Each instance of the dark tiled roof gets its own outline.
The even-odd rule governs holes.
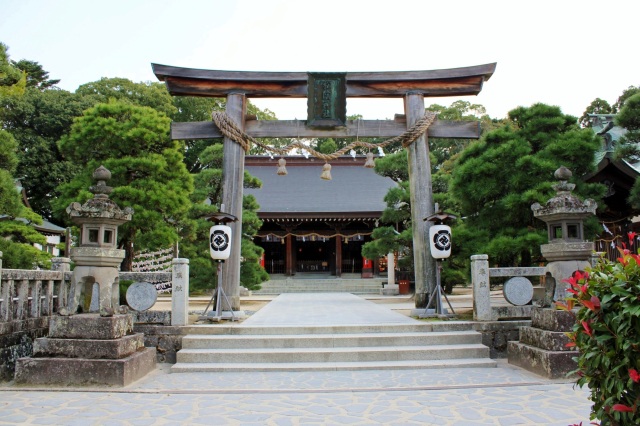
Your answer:
[[[277,160],[267,165],[246,165],[248,172],[262,181],[263,187],[259,189],[244,189],[244,193],[254,195],[260,205],[259,213],[343,213],[366,212],[382,212],[386,206],[384,198],[390,188],[396,186],[394,181],[376,174],[373,169],[363,168],[362,163],[350,165],[332,164],[331,174],[333,180],[324,180],[320,178],[323,162],[317,161],[310,165],[286,165],[288,173],[285,177],[276,174]]]

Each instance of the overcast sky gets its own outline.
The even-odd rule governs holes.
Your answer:
[[[403,71],[462,67],[497,62],[496,72],[484,86],[480,95],[463,99],[486,106],[489,116],[502,119],[513,108],[538,102],[561,106],[564,113],[580,116],[588,105],[598,97],[613,103],[626,87],[640,85],[640,57],[638,53],[640,0],[539,0],[535,1],[453,0],[339,0],[179,0],[118,0],[102,1],[80,0],[0,0],[0,41],[8,45],[11,60],[29,59],[39,62],[52,78],[61,79],[60,87],[73,92],[81,84],[107,77],[123,77],[135,81],[157,81],[151,70],[151,63],[194,68],[252,71]],[[349,100],[347,115],[362,114],[365,119],[384,119],[403,112],[402,100]],[[259,107],[272,109],[280,119],[306,118],[306,100],[255,100]],[[451,104],[452,98],[429,98],[425,103]]]

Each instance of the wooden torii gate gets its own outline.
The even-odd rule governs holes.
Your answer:
[[[176,96],[226,97],[226,114],[243,132],[254,138],[340,138],[371,137],[392,138],[404,133],[425,115],[424,97],[477,95],[495,70],[496,63],[477,66],[449,69],[401,72],[361,72],[331,73],[222,71],[185,68],[152,64],[153,72],[160,81],[164,81],[170,94]],[[431,124],[428,130],[407,147],[410,179],[415,279],[415,308],[425,308],[436,281],[435,261],[430,254],[428,235],[430,223],[424,219],[434,214],[428,142],[427,137],[444,138],[478,138],[480,133],[479,122],[469,121],[460,122],[437,120]],[[240,258],[242,206],[244,166],[244,151],[241,145],[225,136],[223,152],[223,200],[226,211],[239,219],[232,227],[232,252],[223,273],[222,285],[233,310],[239,310]],[[246,117],[246,98],[309,98],[310,117],[308,121],[292,120],[262,121]],[[345,120],[346,98],[404,98],[405,120],[365,120],[349,121]],[[224,136],[212,121],[171,124],[171,139],[200,139],[219,138]],[[314,121],[311,112],[317,100],[331,118],[330,123]],[[342,92],[344,106],[340,99],[324,100],[317,93],[325,90]]]

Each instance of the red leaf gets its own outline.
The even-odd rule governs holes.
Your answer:
[[[627,406],[623,404],[615,404],[614,406],[613,404],[612,410],[622,412],[632,412],[635,410],[631,407]]]
[[[586,334],[592,337],[592,330],[590,326],[590,321],[581,321],[581,323]]]
[[[596,296],[592,296],[590,300],[589,301],[585,300],[581,300],[580,303],[587,308],[592,311],[596,311],[601,308],[601,304],[599,298]]]
[[[637,382],[635,383],[640,382],[640,373],[638,373],[638,371],[634,369],[630,369],[629,371],[629,375],[632,381]]]
[[[569,348],[573,347],[576,347],[576,343],[574,342],[570,342],[566,344],[565,347]]]

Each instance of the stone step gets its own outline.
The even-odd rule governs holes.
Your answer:
[[[283,293],[336,292],[345,292],[357,294],[378,294],[382,288],[382,283],[386,282],[386,278],[364,279],[319,278],[306,278],[304,279],[278,279],[265,282],[261,284],[261,289],[252,291],[253,294],[279,294]]]
[[[481,343],[481,334],[474,331],[455,331],[451,332],[436,332],[426,333],[422,332],[404,333],[371,333],[349,334],[307,334],[285,335],[270,335],[268,339],[263,335],[187,335],[182,339],[182,349],[229,349],[252,348],[315,348],[390,346],[424,346],[445,344],[449,345],[458,344],[472,344]]]
[[[567,351],[572,350],[566,347],[570,340],[566,333],[561,331],[552,331],[531,327],[520,327],[520,343],[531,346],[539,347],[539,348],[550,351]]]
[[[551,351],[528,345],[518,342],[508,342],[508,363],[521,367],[538,375],[552,379],[563,378],[567,378],[568,374],[577,369],[577,363],[572,359],[580,354],[576,351]]]
[[[194,325],[182,328],[185,335],[258,335],[262,336],[277,335],[312,334],[343,334],[376,333],[430,332],[459,331],[474,330],[474,323],[467,321],[447,321],[429,322],[425,321],[412,323],[361,325],[355,324],[351,325],[303,326],[290,325],[265,327],[259,326],[227,325]]]
[[[177,354],[177,363],[284,363],[317,362],[351,362],[384,361],[441,360],[467,358],[489,358],[489,348],[481,344],[460,344],[454,345],[370,347],[296,348],[210,349],[181,349]]]
[[[156,348],[142,348],[127,357],[118,359],[52,358],[20,358],[16,361],[15,384],[28,385],[97,386],[126,386],[143,377],[155,369],[156,365]]]
[[[421,369],[460,368],[496,368],[497,362],[487,357],[478,359],[467,358],[434,360],[384,361],[348,362],[306,362],[282,363],[179,363],[174,364],[171,369],[171,373],[192,372],[249,372],[304,371],[382,370]]]

